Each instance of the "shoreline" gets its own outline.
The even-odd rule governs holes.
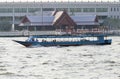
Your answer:
[[[11,31],[7,32],[0,32],[0,37],[26,37],[34,35],[55,35],[59,34],[55,31]],[[114,31],[110,31],[108,32],[109,36],[120,36],[120,30],[112,30]]]

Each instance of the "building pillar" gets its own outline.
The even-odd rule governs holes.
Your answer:
[[[34,31],[37,31],[37,27],[36,29],[37,26],[35,26],[34,29]]]
[[[14,31],[15,29],[15,16],[14,5],[13,7],[13,16],[12,14],[13,18],[12,27],[11,31]]]
[[[15,25],[13,23],[12,26],[11,31],[15,31]]]

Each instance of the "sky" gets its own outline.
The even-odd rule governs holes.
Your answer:
[[[0,2],[49,2],[47,1],[52,2],[56,2],[54,1],[59,2],[66,2],[70,1],[71,2],[76,2],[74,1],[79,2],[89,2],[87,1],[91,2],[95,2],[94,1],[99,2],[103,1],[101,2],[116,2],[120,1],[120,0],[0,0]]]

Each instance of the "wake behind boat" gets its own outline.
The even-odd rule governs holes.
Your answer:
[[[37,36],[33,36],[27,37],[29,38],[25,41],[22,41],[12,40],[26,47],[37,46],[73,46],[88,45],[110,45],[112,41],[111,39],[105,39],[105,35],[101,34],[97,34],[99,35],[45,35]]]

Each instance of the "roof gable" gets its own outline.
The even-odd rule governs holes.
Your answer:
[[[62,25],[71,26],[76,26],[76,24],[66,12],[67,11],[58,11],[55,15],[55,20],[54,18],[53,25],[56,26],[64,26]]]
[[[22,20],[21,23],[23,23],[30,22],[29,17],[28,19],[26,15]]]
[[[57,11],[55,15],[54,13],[55,19],[54,17],[53,23],[54,23],[62,16],[63,12],[64,11],[59,11],[58,13]]]

